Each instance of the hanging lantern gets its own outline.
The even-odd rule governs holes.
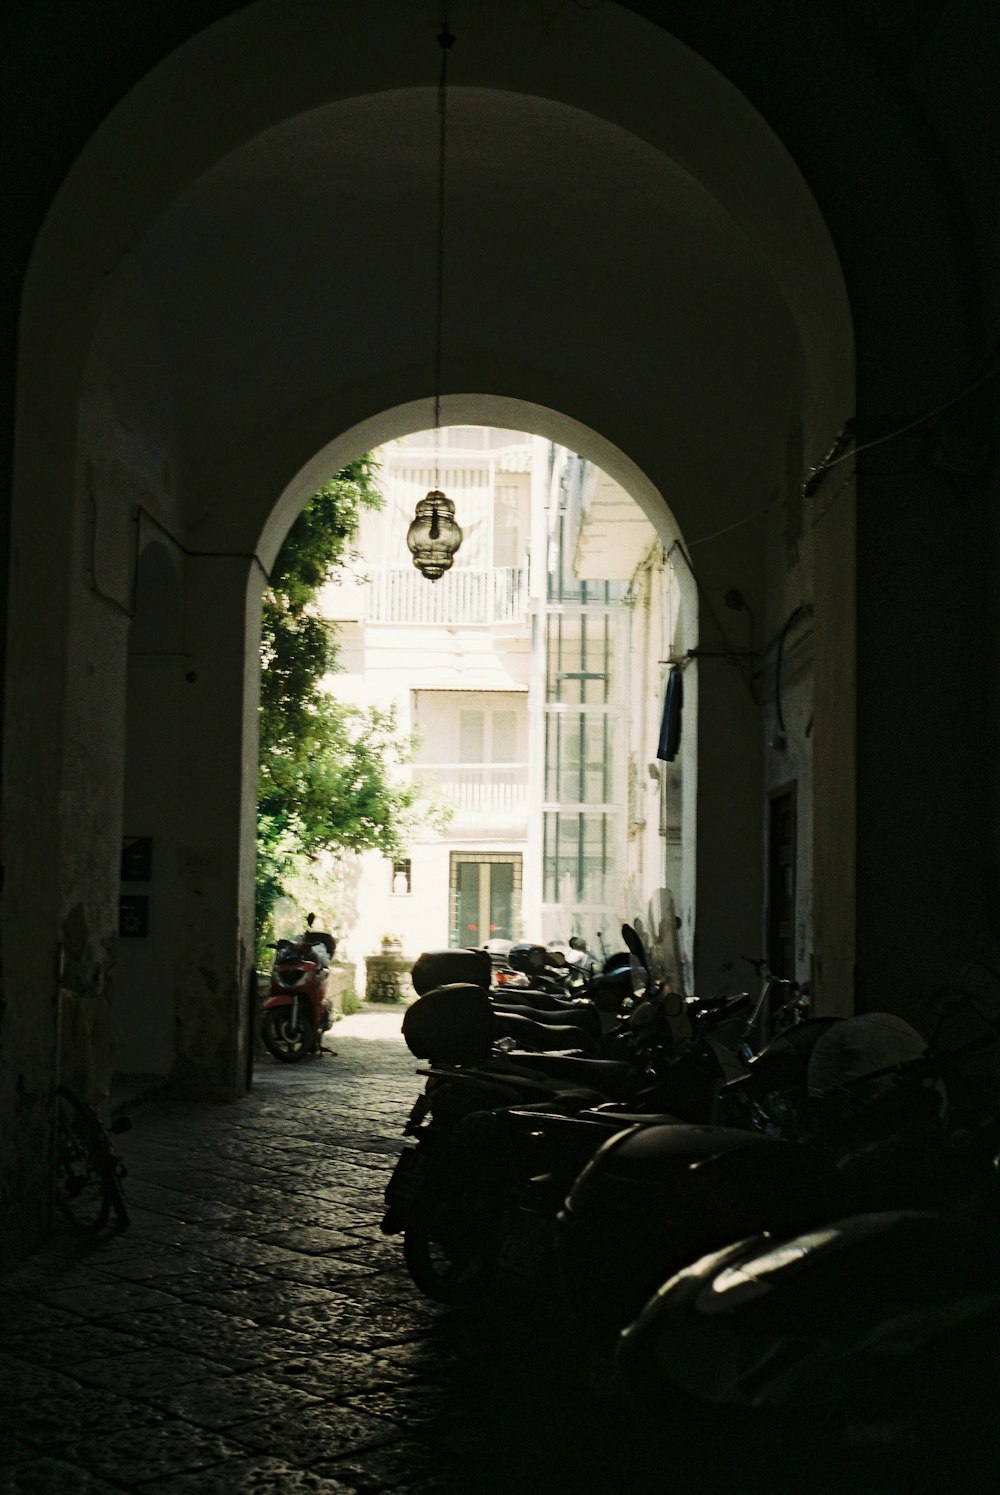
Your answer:
[[[462,542],[462,531],[455,519],[455,505],[440,490],[434,489],[417,503],[414,518],[409,527],[406,539],[415,566],[427,579],[434,581],[451,568],[455,554]]]
[[[462,542],[463,535],[455,517],[455,504],[436,486],[418,503],[406,537],[415,567],[430,581],[435,581],[451,568],[455,554]],[[447,112],[447,66],[448,52],[454,41],[445,17],[437,38],[441,53],[438,93],[437,253],[434,334],[434,426],[436,442],[440,441],[441,379],[443,337],[445,222],[445,187]],[[440,481],[437,459],[435,465],[435,482]]]

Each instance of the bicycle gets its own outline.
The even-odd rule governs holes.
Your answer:
[[[128,1229],[129,1219],[122,1184],[127,1170],[97,1112],[64,1085],[55,1090],[56,1105],[54,1187],[55,1202],[62,1215],[78,1230],[95,1235],[104,1228],[113,1214],[115,1231]],[[110,1132],[119,1133],[129,1129],[132,1123],[123,1116],[112,1123]]]
[[[794,980],[777,976],[769,967],[766,960],[742,956],[744,962],[753,968],[762,983],[746,1026],[740,1055],[747,1063],[774,1038],[802,1021],[808,1016],[809,1006],[808,998],[801,985]],[[775,992],[780,1000],[776,1006],[774,999]]]
[[[743,960],[754,969],[761,983],[750,1014],[732,1047],[745,1071],[741,1078],[726,1081],[717,1088],[712,1110],[712,1124],[743,1127],[768,1132],[775,1130],[762,1098],[772,1090],[780,1091],[791,1082],[790,1076],[798,1078],[813,1043],[836,1018],[809,1018],[809,996],[796,980],[776,976],[765,960],[742,956]]]

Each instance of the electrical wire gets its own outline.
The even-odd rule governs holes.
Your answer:
[[[437,240],[434,362],[435,488],[440,488],[440,429],[445,267],[445,180],[447,133],[447,67],[449,51],[455,39],[449,28],[447,6],[442,13],[442,26],[437,38],[441,53],[438,91],[439,140],[437,194]]]
[[[995,352],[991,357],[990,366],[973,382],[948,400],[893,431],[865,442],[853,445],[849,452],[842,449],[852,442],[854,421],[847,422],[823,459],[810,469],[800,488],[800,498],[805,499],[812,497],[820,482],[830,470],[844,462],[856,458],[859,454],[898,439],[949,410],[987,383],[1000,372],[1000,363]],[[776,492],[768,502],[728,525],[686,542],[687,551],[731,533],[765,515],[777,505],[782,495]],[[856,467],[812,521],[813,528],[819,523],[856,476]]]
[[[725,527],[687,542],[687,549],[704,544],[730,533],[759,517],[765,514],[774,507],[778,501],[777,494],[764,505]]]
[[[853,450],[837,452],[837,446],[846,444],[853,429],[853,422],[847,423],[828,454],[810,471],[802,486],[802,497],[811,496],[807,490],[811,484],[815,484],[834,467],[864,452],[894,441],[935,419],[963,401],[1000,374],[1000,344],[990,354],[983,372],[974,380],[953,396],[917,417],[892,431],[853,446]]]

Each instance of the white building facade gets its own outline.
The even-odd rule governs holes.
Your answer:
[[[544,941],[578,934],[616,949],[622,920],[646,917],[664,883],[667,850],[681,827],[665,820],[667,775],[649,775],[659,728],[656,701],[665,672],[650,656],[667,659],[659,638],[676,622],[676,589],[651,525],[618,485],[577,456],[538,436],[486,427],[452,427],[399,439],[378,452],[384,508],[363,517],[355,573],[324,593],[324,612],[337,623],[341,671],[327,682],[336,694],[359,703],[395,708],[400,731],[415,733],[417,747],[409,773],[450,816],[444,828],[423,827],[395,864],[374,853],[359,858],[340,944],[345,958],[359,962],[393,934],[409,955],[445,945],[483,945],[490,937]],[[432,487],[441,487],[455,503],[464,538],[451,570],[432,584],[413,567],[404,538],[417,501]],[[601,536],[609,505],[615,509],[615,547]]]

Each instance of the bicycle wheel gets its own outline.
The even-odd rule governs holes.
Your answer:
[[[107,1175],[111,1211],[115,1230],[119,1232],[125,1231],[130,1226],[130,1218],[127,1208],[122,1181],[127,1173],[125,1163],[117,1153],[113,1143],[109,1142],[109,1149],[111,1156],[111,1166]],[[121,1116],[117,1121],[113,1122],[109,1130],[113,1134],[131,1129],[131,1120]]]
[[[109,1217],[114,1186],[114,1160],[102,1127],[96,1115],[68,1089],[60,1086],[56,1092],[55,1166],[54,1173],[55,1202],[60,1211],[70,1223],[80,1230],[95,1233],[103,1228]]]

